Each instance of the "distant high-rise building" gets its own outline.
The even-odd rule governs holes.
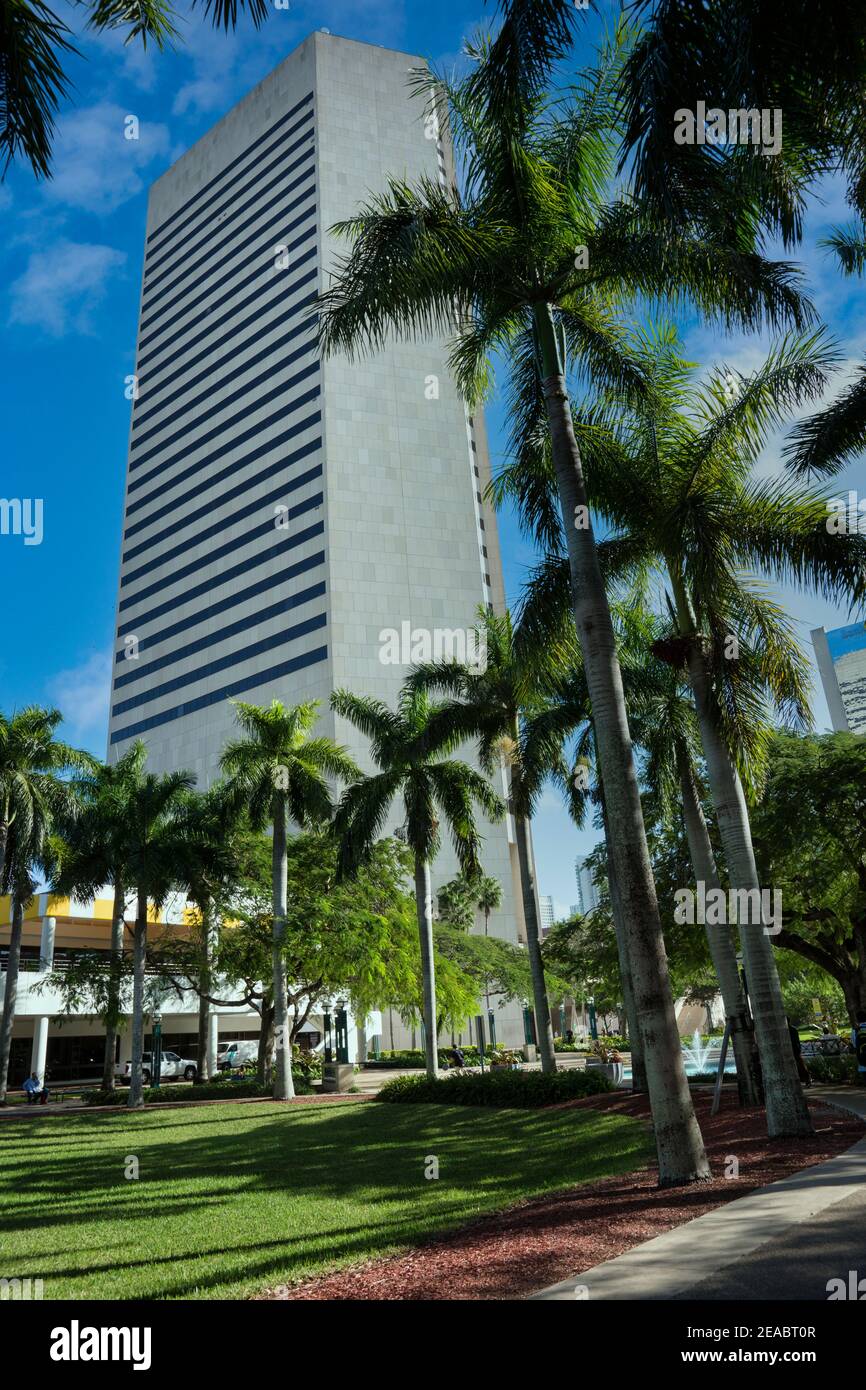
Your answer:
[[[549,895],[542,895],[539,897],[540,913],[540,924],[542,935],[546,935],[554,925],[555,919],[554,899]]]
[[[598,907],[598,895],[586,857],[578,855],[575,861],[575,872],[579,903],[579,910],[584,916]]]
[[[812,631],[811,635],[824,690],[827,699],[833,730],[843,732],[866,733],[866,623],[859,623],[828,631],[822,627]]]

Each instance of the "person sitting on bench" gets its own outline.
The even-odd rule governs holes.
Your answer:
[[[49,1098],[50,1093],[47,1087],[43,1087],[36,1072],[34,1072],[24,1083],[23,1088],[27,1096],[27,1104],[34,1104],[38,1101],[42,1104],[46,1104]]]

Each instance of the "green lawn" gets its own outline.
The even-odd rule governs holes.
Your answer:
[[[375,1104],[296,1106],[226,1104],[203,1109],[64,1116],[0,1124],[0,1276],[43,1278],[45,1298],[215,1298],[234,1296],[402,1248],[481,1213],[512,1204],[527,1196],[634,1169],[650,1155],[646,1129],[634,1120],[588,1109],[541,1111]],[[127,1180],[123,1170],[130,1154],[139,1159],[140,1179]],[[425,1158],[438,1157],[440,1178],[424,1179]]]

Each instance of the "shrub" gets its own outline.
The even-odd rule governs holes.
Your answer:
[[[321,1080],[323,1073],[323,1057],[321,1053],[303,1049],[294,1043],[293,1047],[292,1066],[293,1073],[296,1077],[300,1074],[306,1082],[310,1083],[314,1080]]]
[[[612,1091],[614,1087],[598,1068],[588,1072],[572,1070],[546,1074],[540,1072],[503,1070],[481,1074],[456,1071],[447,1077],[432,1080],[424,1076],[406,1076],[394,1078],[378,1092],[376,1099],[388,1103],[432,1103],[489,1106],[505,1108],[534,1108],[552,1105],[594,1094]]]
[[[854,1053],[834,1056],[805,1057],[805,1062],[813,1081],[821,1083],[854,1084],[857,1074],[857,1059]]]
[[[418,1049],[407,1049],[403,1050],[383,1051],[378,1060],[369,1056],[364,1066],[374,1069],[382,1069],[413,1068],[424,1069],[426,1063],[425,1054]],[[474,1066],[479,1064],[477,1046],[467,1044],[461,1048],[467,1065]],[[440,1067],[444,1070],[448,1068],[448,1055],[451,1050],[450,1046],[439,1048],[438,1057]],[[489,1056],[490,1049],[488,1045],[484,1056]]]

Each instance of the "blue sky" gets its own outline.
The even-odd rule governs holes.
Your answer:
[[[431,6],[397,0],[292,0],[290,9],[275,9],[258,34],[243,17],[237,34],[226,36],[181,5],[183,43],[167,55],[122,44],[118,37],[83,35],[80,8],[54,5],[76,35],[80,56],[66,63],[73,90],[60,115],[52,181],[38,183],[23,165],[12,169],[0,187],[0,310],[4,347],[0,391],[3,431],[0,496],[43,499],[44,533],[41,545],[24,546],[22,537],[0,536],[0,565],[6,596],[0,652],[0,708],[7,710],[30,702],[55,703],[65,712],[65,736],[103,755],[129,414],[123,380],[133,368],[147,186],[312,30],[323,27],[352,38],[422,54],[439,67],[454,62],[465,38],[486,20],[494,6],[450,0]],[[857,282],[844,280],[815,243],[826,226],[847,218],[841,192],[831,185],[810,209],[807,241],[797,255],[806,268],[817,306],[841,344],[848,372],[866,350],[863,292]],[[593,830],[577,836],[552,792],[545,796],[537,818],[536,845],[541,891],[552,894],[560,910],[575,901],[573,858],[599,838]],[[688,353],[703,364],[720,359],[746,371],[761,358],[767,342],[753,338],[724,339],[706,325],[682,324]],[[501,523],[508,592],[515,599],[532,553],[507,515]],[[809,596],[785,595],[805,640],[816,625],[839,626],[850,617]],[[502,411],[495,400],[488,409],[494,464],[501,455]],[[866,489],[860,464],[840,477],[833,490]],[[816,727],[828,727],[827,705],[818,687],[815,700]],[[123,121],[130,114],[140,121],[140,140],[123,139]],[[775,444],[764,461],[767,472],[779,467]],[[598,13],[583,29],[587,42],[598,24]],[[614,14],[620,5],[602,3],[597,9]]]

